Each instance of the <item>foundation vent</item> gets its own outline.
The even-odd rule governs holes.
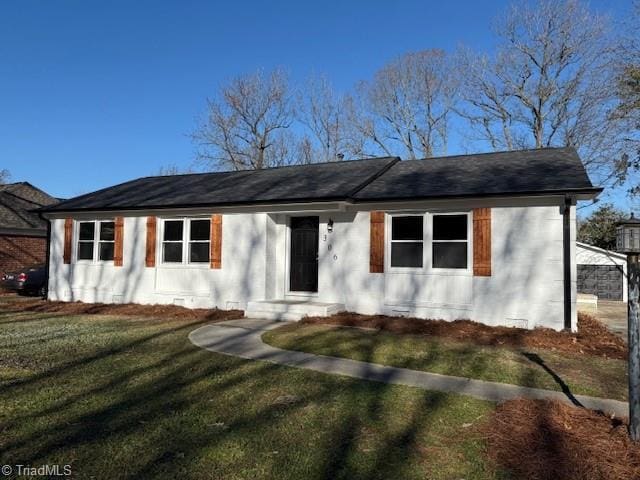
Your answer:
[[[529,328],[528,319],[518,318],[508,318],[505,324],[505,326],[509,327],[527,329]]]
[[[117,304],[122,304],[124,299],[124,297],[122,294],[112,295],[112,303]]]

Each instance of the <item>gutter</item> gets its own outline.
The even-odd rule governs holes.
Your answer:
[[[571,242],[570,219],[570,214],[572,203],[572,199],[569,195],[565,195],[562,215],[563,213],[563,282],[564,304],[564,329],[570,331],[571,329],[571,305]]]
[[[496,198],[539,197],[572,195],[578,199],[583,196],[587,199],[596,197],[604,189],[595,187],[587,189],[574,189],[492,193],[430,196],[398,197],[383,197],[375,199],[362,199],[349,196],[318,198],[311,197],[294,199],[254,201],[225,202],[198,204],[155,205],[135,206],[114,206],[87,208],[66,208],[62,205],[37,209],[36,212],[57,215],[69,213],[92,212],[162,211],[171,210],[194,209],[198,208],[205,209],[240,207],[292,206],[304,204],[315,204],[344,202],[350,204],[362,204],[388,202],[401,202],[439,200],[456,200]]]

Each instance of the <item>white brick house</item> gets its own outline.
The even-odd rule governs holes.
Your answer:
[[[241,308],[254,317],[297,318],[304,314],[327,314],[340,310],[454,320],[462,317],[489,324],[576,329],[575,201],[594,197],[600,190],[591,184],[574,149],[543,149],[409,161],[387,158],[286,167],[254,172],[231,172],[143,178],[65,201],[42,212],[50,222],[49,299],[61,301],[171,303],[194,307]]]

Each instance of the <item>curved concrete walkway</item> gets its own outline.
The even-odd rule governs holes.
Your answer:
[[[190,341],[197,346],[214,352],[247,359],[266,361],[282,365],[347,376],[373,381],[410,386],[429,390],[462,394],[485,400],[499,402],[520,397],[539,399],[552,399],[581,405],[587,408],[599,410],[625,418],[628,414],[628,406],[626,402],[513,385],[431,373],[364,362],[354,360],[279,349],[265,344],[260,337],[265,331],[282,326],[284,322],[278,321],[251,319],[241,319],[222,322],[200,327],[189,334]]]

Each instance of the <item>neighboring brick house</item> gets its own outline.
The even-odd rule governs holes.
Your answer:
[[[28,266],[46,262],[46,234],[47,222],[39,217],[33,210],[43,206],[55,205],[59,201],[27,182],[19,182],[0,185],[0,276],[6,272],[13,271]]]

